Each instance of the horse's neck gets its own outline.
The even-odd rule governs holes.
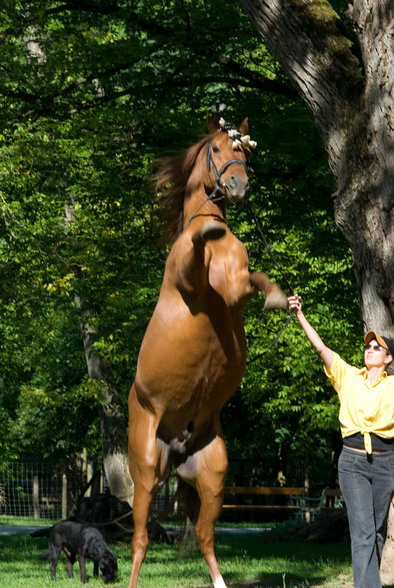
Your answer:
[[[217,202],[212,202],[208,197],[204,189],[201,188],[185,195],[184,208],[184,228],[188,225],[190,218],[194,217],[194,215],[219,217],[225,221],[225,212],[224,199]]]

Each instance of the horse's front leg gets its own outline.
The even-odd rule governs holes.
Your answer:
[[[168,455],[163,451],[163,447],[156,438],[156,425],[154,416],[148,411],[143,409],[136,398],[134,385],[130,391],[129,404],[130,419],[129,434],[129,449],[130,471],[134,484],[133,517],[134,521],[134,532],[131,545],[132,569],[128,588],[137,588],[138,579],[141,566],[145,558],[149,542],[147,528],[151,505],[158,484],[168,473]]]
[[[179,243],[179,247],[183,247],[183,251],[177,251],[176,266],[176,282],[179,289],[188,293],[195,292],[202,289],[206,286],[207,279],[206,274],[206,265],[207,263],[205,245],[208,241],[214,241],[223,237],[226,232],[226,228],[225,224],[217,221],[207,221],[199,228],[192,233],[188,239],[183,240]]]
[[[195,486],[198,492],[201,501],[200,510],[194,530],[199,546],[208,566],[214,588],[226,588],[216,557],[214,549],[214,539],[215,525],[221,513],[223,501],[223,491],[228,464],[227,453],[224,441],[220,436],[216,436],[208,445],[189,458],[187,462],[178,468],[178,472],[181,477]]]
[[[265,300],[264,309],[268,310],[273,309],[280,309],[287,310],[288,306],[288,302],[287,297],[277,283],[271,282],[269,278],[265,273],[259,272],[249,273],[250,282],[255,289],[265,293]]]

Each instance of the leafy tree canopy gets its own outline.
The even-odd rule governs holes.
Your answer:
[[[0,11],[0,160],[0,361],[0,408],[11,434],[0,428],[0,443],[6,456],[40,453],[47,458],[65,459],[86,445],[92,453],[98,452],[97,407],[101,400],[98,388],[87,377],[75,293],[92,312],[90,320],[100,334],[95,350],[111,361],[124,404],[134,373],[140,343],[158,294],[168,246],[158,243],[162,228],[157,217],[152,179],[155,158],[172,148],[179,148],[198,139],[205,130],[205,111],[213,104],[226,103],[225,118],[238,122],[249,115],[251,135],[258,142],[249,200],[282,270],[271,260],[245,205],[228,208],[229,225],[249,249],[251,269],[262,269],[284,286],[281,270],[304,298],[306,313],[330,345],[337,346],[349,361],[361,361],[359,337],[362,332],[350,262],[350,250],[337,231],[332,216],[332,180],[314,125],[292,87],[258,37],[236,1],[97,1],[5,1]],[[273,483],[277,474],[276,460],[280,451],[308,458],[311,438],[326,456],[336,430],[336,401],[309,346],[295,322],[289,326],[278,344],[259,358],[284,323],[285,313],[264,314],[262,297],[251,302],[245,313],[249,363],[240,391],[224,410],[223,421],[231,457],[257,455],[263,469],[260,482]]]

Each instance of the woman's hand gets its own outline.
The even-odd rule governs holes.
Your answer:
[[[288,302],[290,311],[294,312],[307,337],[322,359],[327,369],[330,369],[333,361],[334,355],[333,351],[326,346],[315,329],[310,324],[302,312],[302,297],[296,294],[289,297]]]
[[[300,296],[296,294],[289,297],[288,298],[289,309],[297,315],[302,309],[302,301],[301,296]]]

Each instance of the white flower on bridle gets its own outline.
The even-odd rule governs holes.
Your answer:
[[[242,135],[236,127],[231,123],[226,122],[222,116],[219,121],[220,131],[227,132],[229,137],[233,139],[233,143],[232,146],[234,150],[244,147],[252,149],[256,148],[257,144],[255,141],[251,140],[249,135]]]

